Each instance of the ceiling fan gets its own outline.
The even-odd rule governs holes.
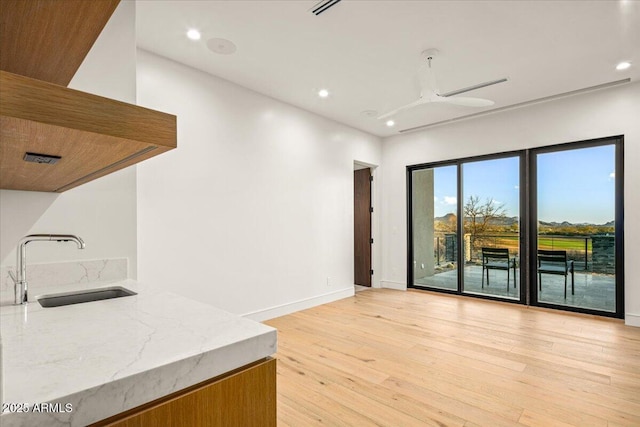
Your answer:
[[[407,110],[420,105],[431,103],[445,103],[470,107],[484,107],[493,105],[494,101],[480,98],[464,97],[454,96],[460,94],[507,81],[507,78],[503,78],[440,94],[437,85],[434,73],[432,69],[432,61],[437,55],[439,51],[436,49],[429,49],[422,52],[422,56],[426,61],[426,66],[421,68],[419,76],[421,91],[419,98],[413,102],[378,116],[378,119],[384,119],[392,116],[402,111]]]

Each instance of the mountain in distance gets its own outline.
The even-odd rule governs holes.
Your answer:
[[[615,222],[613,220],[603,224],[597,224],[584,222],[580,223],[572,223],[567,221],[559,222],[552,221],[552,222],[539,221],[539,225],[543,226],[554,227],[570,227],[574,226],[576,227],[585,226],[608,227],[615,227]]]
[[[552,228],[571,227],[583,227],[587,226],[604,227],[615,227],[615,222],[613,220],[603,224],[585,223],[572,223],[568,221],[564,221],[560,222],[554,221],[549,222],[545,221],[540,221],[538,222],[540,226]],[[499,226],[509,226],[516,225],[520,222],[518,217],[502,217],[489,220],[490,225]],[[456,223],[457,216],[453,213],[449,213],[441,217],[435,217],[433,222],[448,223]],[[476,219],[482,222],[482,216]]]
[[[501,217],[499,218],[494,218],[489,221],[489,224],[497,226],[507,226],[518,225],[519,221],[518,217]],[[441,217],[435,217],[433,222],[440,223],[455,223],[458,217],[453,213],[448,213]],[[477,221],[482,222],[482,217],[477,217]]]
[[[446,215],[442,217],[438,217],[434,218],[434,221],[445,222],[454,222],[458,219],[457,218],[456,214],[452,213],[447,213]]]

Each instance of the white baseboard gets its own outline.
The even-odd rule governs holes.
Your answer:
[[[407,287],[405,283],[399,282],[388,281],[382,280],[380,283],[382,288],[401,290],[406,291]]]
[[[631,314],[627,313],[625,316],[625,325],[629,326],[640,327],[640,315],[636,314]]]
[[[295,312],[349,297],[354,296],[355,288],[352,286],[350,287],[338,290],[312,297],[295,301],[272,307],[243,314],[242,316],[259,322],[286,315]]]

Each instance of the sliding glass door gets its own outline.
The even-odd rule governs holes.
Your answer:
[[[520,282],[520,197],[520,171],[523,157],[519,154],[507,156],[491,156],[476,160],[460,161],[425,167],[410,168],[409,173],[411,221],[410,234],[410,286],[519,301],[522,297]]]
[[[464,236],[463,240],[464,254],[464,267],[463,288],[465,293],[482,294],[511,299],[520,299],[520,277],[519,273],[520,259],[520,156],[465,162],[461,164],[462,173],[463,217]]]
[[[419,287],[428,287],[441,289],[458,290],[457,260],[458,236],[457,214],[458,210],[457,193],[457,169],[455,165],[450,165],[416,170],[411,173],[412,201],[412,216],[413,244],[412,248],[413,258],[412,262],[413,284]]]
[[[535,260],[535,273],[532,278],[535,284],[533,300],[535,304],[614,313],[620,311],[622,289],[616,284],[621,282],[617,276],[619,269],[621,222],[616,220],[621,211],[621,174],[617,169],[622,166],[621,156],[616,155],[621,146],[614,140],[606,140],[598,144],[576,147],[572,145],[537,150],[534,157],[536,206],[535,251],[532,255]]]
[[[623,148],[622,136],[601,139],[407,167],[408,202],[408,235],[407,286],[486,298],[506,300],[540,306],[617,317],[624,317]]]

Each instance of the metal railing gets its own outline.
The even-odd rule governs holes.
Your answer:
[[[568,258],[574,261],[576,270],[591,271],[593,266],[592,236],[546,235],[538,235],[538,248],[552,250],[566,250]],[[520,251],[518,234],[500,234],[473,236],[466,234],[464,239],[465,245],[464,251],[466,262],[481,262],[481,247],[496,247],[509,248],[512,255],[518,257]],[[453,234],[434,236],[434,256],[436,265],[457,261],[457,235]]]

